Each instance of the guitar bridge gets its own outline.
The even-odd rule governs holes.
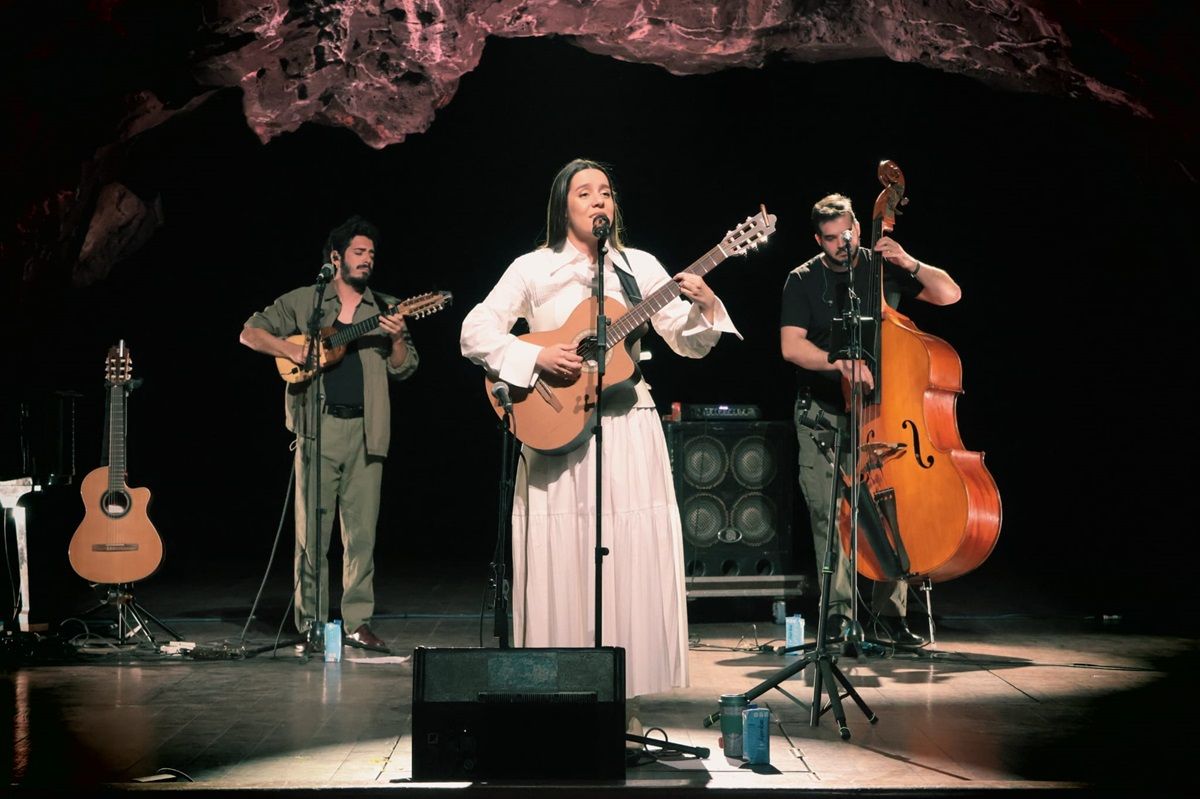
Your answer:
[[[557,412],[562,412],[562,405],[549,387],[543,381],[539,380],[535,383],[535,388],[541,397]]]
[[[135,543],[120,543],[118,544],[93,544],[91,550],[97,552],[123,552],[136,551],[139,549],[139,545]]]

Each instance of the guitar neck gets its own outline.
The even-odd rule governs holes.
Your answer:
[[[109,417],[109,470],[108,479],[110,492],[118,492],[123,488],[126,473],[125,420],[125,383],[110,386]]]
[[[678,284],[672,279],[649,295],[617,320],[609,328],[609,346],[614,345],[641,326],[655,313],[681,294]],[[717,245],[683,271],[700,276],[705,275],[727,258],[729,254],[724,251],[721,246]]]
[[[375,329],[379,323],[379,317],[384,314],[377,314],[368,318],[355,323],[336,332],[327,339],[327,346],[332,348],[344,346]],[[394,313],[393,309],[383,313]]]

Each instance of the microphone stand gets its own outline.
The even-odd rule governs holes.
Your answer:
[[[839,472],[841,468],[841,433],[837,424],[826,420],[823,414],[817,413],[815,428],[809,432],[814,442],[830,463],[832,477],[830,488],[828,526],[824,552],[820,563],[821,583],[816,639],[813,644],[804,643],[778,650],[780,654],[804,651],[805,655],[743,694],[749,702],[774,687],[797,704],[804,704],[779,685],[814,663],[813,694],[809,708],[810,726],[816,727],[825,712],[832,712],[841,740],[849,740],[851,736],[842,699],[849,697],[872,725],[878,722],[878,718],[836,664],[837,656],[830,646],[837,641],[830,632],[828,619],[833,577],[838,559],[835,541],[838,531]],[[834,317],[828,358],[831,363],[840,357],[853,359],[853,378],[858,377],[859,362],[862,358],[860,299],[854,288],[855,270],[847,238],[847,266],[849,278],[845,302],[839,298],[839,316]],[[859,471],[856,459],[851,476],[851,545],[850,549],[851,585],[850,615],[842,639],[847,656],[857,656],[857,648],[863,639],[862,627],[857,620],[857,554]],[[857,460],[859,444],[859,413],[861,402],[861,384],[856,378],[851,387],[850,428],[851,452]],[[709,727],[718,722],[721,714],[719,710],[703,719],[703,727]],[[828,697],[828,704],[822,704],[823,695]],[[844,335],[839,338],[839,323]]]
[[[855,290],[855,262],[857,254],[850,254],[850,243],[847,239],[847,265],[848,273],[847,304],[842,323],[849,328],[848,353],[852,363],[851,398],[849,418],[850,452],[854,461],[850,477],[850,562],[851,582],[850,617],[845,634],[847,655],[857,656],[857,649],[864,637],[862,626],[858,620],[857,561],[858,551],[860,472],[858,465],[860,454],[860,425],[863,394],[859,371],[863,356],[862,341],[862,322],[860,298]],[[834,467],[835,484],[837,477],[837,463]]]
[[[515,420],[512,414],[512,406],[507,387],[501,382],[492,389],[505,413],[500,423],[501,440],[500,445],[500,473],[497,542],[491,566],[494,609],[494,627],[493,636],[499,639],[498,646],[502,649],[509,648],[508,626],[509,584],[506,578],[506,558],[505,549],[508,539],[508,528],[511,523],[511,507],[508,500],[514,491],[513,468],[513,453],[515,442],[514,430]]]
[[[838,471],[840,467],[841,433],[836,423],[831,423],[819,412],[810,431],[811,438],[830,463],[835,478],[830,485],[830,510],[824,554],[820,564],[821,582],[817,631],[815,641],[777,650],[779,654],[805,652],[803,656],[743,694],[748,702],[774,687],[799,706],[804,704],[779,685],[810,665],[814,665],[812,702],[809,708],[810,727],[818,727],[821,715],[832,711],[840,738],[847,741],[851,737],[842,700],[847,697],[853,700],[871,725],[879,720],[837,665],[837,654],[830,646],[835,642],[828,630],[830,595],[838,557],[834,542],[837,530]],[[721,712],[716,711],[703,719],[703,727],[710,727],[720,720]],[[822,704],[823,693],[828,699],[828,704]]]
[[[593,433],[595,441],[595,530],[594,646],[599,649],[602,645],[602,589],[603,559],[610,551],[602,545],[603,452],[602,409],[602,394],[607,355],[607,319],[605,315],[604,258],[607,251],[606,245],[610,228],[606,219],[602,224],[593,223],[593,234],[597,239],[597,289],[595,410]]]
[[[323,646],[324,629],[321,625],[321,583],[323,552],[321,545],[324,509],[321,500],[321,436],[323,404],[323,373],[321,361],[321,333],[322,305],[328,280],[323,269],[314,286],[313,308],[308,321],[307,330],[309,346],[305,361],[305,370],[313,372],[309,389],[308,424],[313,435],[309,461],[309,477],[306,487],[307,524],[305,547],[305,561],[312,554],[315,601],[314,616],[309,627],[304,655],[305,660],[317,644]],[[303,596],[303,578],[299,589]],[[315,531],[315,550],[311,548],[314,542]]]
[[[594,646],[599,649],[602,645],[602,589],[603,559],[610,551],[602,545],[603,434],[602,429],[602,392],[607,356],[607,319],[604,312],[604,257],[610,228],[606,219],[604,224],[593,224],[593,234],[597,239],[597,305],[596,328],[596,379],[595,422],[593,433],[595,440],[596,484],[595,539],[595,629]],[[624,740],[648,746],[654,746],[664,752],[669,751],[691,754],[699,758],[707,758],[710,753],[706,747],[693,747],[663,739],[645,737],[626,732]],[[632,753],[627,753],[627,764],[631,758]]]

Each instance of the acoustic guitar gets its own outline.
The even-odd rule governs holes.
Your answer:
[[[400,302],[382,312],[343,328],[327,327],[320,331],[318,341],[318,367],[322,370],[337,363],[343,358],[350,343],[378,328],[380,316],[399,314],[408,319],[422,318],[449,306],[452,301],[452,294],[447,291],[435,291],[421,294]],[[317,370],[303,368],[286,357],[276,357],[277,370],[284,381],[290,383],[300,383],[310,379]],[[285,340],[304,346],[305,354],[309,353],[312,337],[304,333],[291,336]]]
[[[106,384],[108,388],[109,464],[93,470],[83,479],[80,489],[86,515],[69,543],[69,560],[74,571],[89,582],[114,585],[135,582],[151,575],[160,567],[163,557],[163,544],[147,513],[151,492],[145,488],[130,488],[126,483],[126,400],[132,377],[132,362],[128,349],[123,341],[109,350],[105,363]]]
[[[593,297],[580,303],[562,326],[554,330],[520,335],[520,340],[542,347],[557,344],[572,344],[585,362],[580,374],[574,381],[566,382],[547,375],[539,375],[532,388],[511,387],[513,435],[530,448],[548,454],[563,454],[576,448],[589,437],[597,396],[596,386],[597,350],[595,323],[598,301]],[[612,320],[608,327],[608,348],[605,354],[605,391],[633,381],[635,370],[626,338],[669,302],[680,295],[679,285],[671,279],[627,311],[621,303],[605,297],[605,313]],[[723,240],[684,271],[703,276],[732,255],[743,255],[765,241],[775,230],[776,217],[767,213],[764,205],[761,210],[727,233]],[[504,410],[493,398],[492,390],[497,380],[490,374],[484,379],[489,402],[502,418]]]

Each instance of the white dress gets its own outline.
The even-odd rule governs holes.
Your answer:
[[[626,695],[630,697],[688,685],[686,600],[681,527],[664,433],[645,380],[626,390],[605,390],[603,426],[603,543],[610,551],[603,564],[603,645],[626,648]],[[513,503],[513,609],[515,645],[529,647],[585,647],[594,646],[595,440],[564,455],[545,455],[524,447]],[[464,318],[460,343],[463,354],[513,386],[530,387],[537,378],[535,362],[540,348],[517,339],[509,332],[518,318],[526,318],[532,332],[557,329],[594,291],[594,264],[568,242],[560,253],[543,247],[513,261],[491,293]],[[687,357],[704,357],[724,332],[738,334],[719,300],[713,323],[706,321],[698,307],[676,298],[650,318],[654,328],[673,350]],[[661,264],[650,254],[626,248],[629,266],[617,255],[618,268],[632,272],[644,298],[671,278]],[[610,256],[605,258],[605,294],[628,307]]]

